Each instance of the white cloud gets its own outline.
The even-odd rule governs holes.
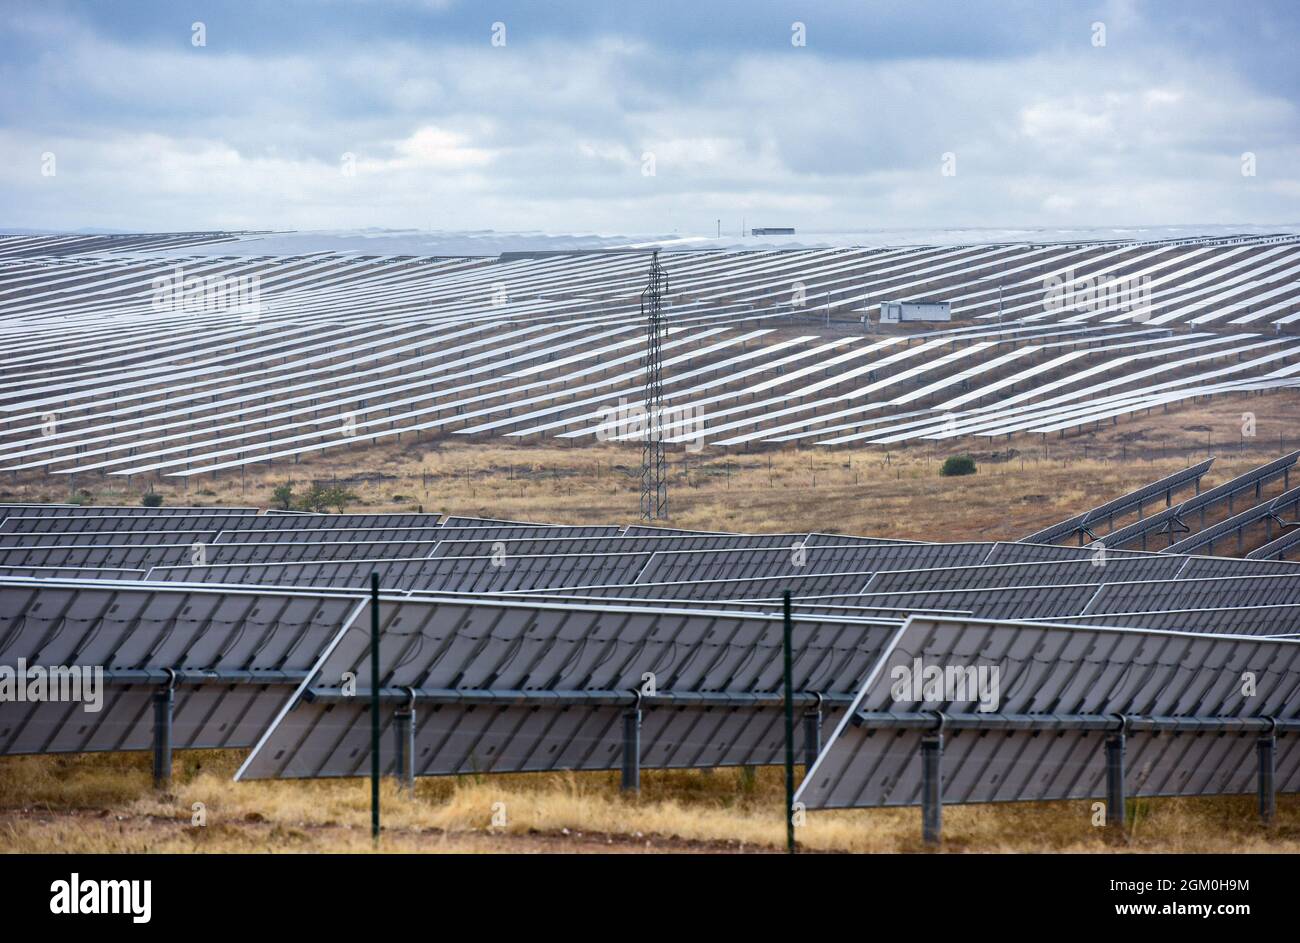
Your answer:
[[[544,42],[502,49],[392,41],[319,57],[306,47],[264,56],[209,48],[130,48],[73,27],[60,32],[38,18],[30,28],[65,37],[62,49],[20,79],[32,87],[0,134],[0,193],[10,226],[127,228],[412,226],[625,231],[711,230],[716,216],[761,215],[806,228],[1012,224],[1272,221],[1300,217],[1296,107],[1285,98],[1259,91],[1227,64],[1163,52],[1124,56],[1112,46],[988,59],[860,59],[820,55],[814,48],[689,60],[688,76],[674,73],[674,52],[616,36],[584,43]],[[1258,153],[1259,177],[1243,184],[1238,160],[1245,149]],[[58,179],[39,177],[39,154],[50,149],[59,156]],[[957,154],[958,176],[941,177],[938,161],[945,151]],[[343,153],[356,154],[356,176],[339,172]],[[655,154],[656,176],[640,173],[646,151]],[[1120,3],[1110,13],[1118,24],[1135,13]]]

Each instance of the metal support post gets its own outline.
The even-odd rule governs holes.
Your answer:
[[[410,797],[414,797],[415,773],[415,741],[416,717],[415,698],[413,693],[410,702],[407,706],[396,709],[393,716],[395,760],[395,772],[400,788]]]
[[[925,736],[921,742],[922,784],[922,840],[929,845],[938,845],[941,841],[942,817],[942,756],[944,739],[941,720],[939,729],[932,734]]]
[[[1107,737],[1105,741],[1106,785],[1106,820],[1107,826],[1121,831],[1125,824],[1125,762],[1127,718],[1121,717],[1120,721],[1121,725],[1120,730]]]
[[[1270,825],[1274,820],[1276,809],[1275,768],[1276,742],[1275,734],[1271,733],[1257,741],[1258,770],[1258,803],[1261,822],[1265,825]]]
[[[640,782],[640,732],[642,716],[640,705],[640,696],[638,692],[636,706],[623,713],[623,730],[622,773],[621,788],[624,793],[639,794]]]
[[[174,698],[174,672],[169,670],[169,680],[166,686],[159,688],[152,696],[154,712],[153,741],[153,780],[156,788],[165,788],[170,784],[172,768],[172,745]]]

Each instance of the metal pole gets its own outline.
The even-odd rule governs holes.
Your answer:
[[[941,731],[925,737],[921,740],[922,784],[922,835],[924,843],[937,846],[941,840],[942,816],[942,769],[943,735]]]
[[[154,717],[153,742],[153,780],[156,788],[166,788],[170,783],[172,768],[172,737],[174,694],[174,687],[170,683],[165,687],[159,688],[153,695]]]
[[[371,828],[373,841],[378,844],[380,833],[380,720],[379,618],[379,577],[377,572],[372,572],[370,601],[371,619],[370,657],[371,679]]]
[[[1276,740],[1274,734],[1261,738],[1257,742],[1258,768],[1258,803],[1261,820],[1264,825],[1270,825],[1274,820],[1276,808],[1275,775],[1275,752]]]
[[[1125,824],[1125,758],[1126,738],[1125,729],[1105,738],[1106,777],[1106,822],[1108,826],[1121,831]]]
[[[787,838],[787,852],[791,854],[795,853],[794,807],[794,729],[792,631],[791,594],[788,590],[783,592],[783,616],[784,697],[785,731],[785,790],[786,794],[785,811]]]
[[[623,792],[639,794],[640,776],[640,743],[641,711],[639,706],[624,712],[623,717],[623,744],[621,788]]]
[[[414,796],[414,765],[416,710],[413,703],[410,707],[400,708],[394,711],[395,751],[395,774],[402,789],[410,796]]]

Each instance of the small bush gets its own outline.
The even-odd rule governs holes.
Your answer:
[[[281,510],[288,510],[292,509],[294,502],[294,496],[292,482],[286,482],[275,487],[272,493],[272,499]]]
[[[313,482],[309,490],[297,499],[296,505],[299,510],[321,513],[327,512],[331,507],[335,508],[339,513],[343,513],[348,503],[359,501],[358,496],[353,492],[340,486],[326,486],[319,482]]]
[[[141,505],[145,507],[154,508],[162,506],[163,502],[163,497],[160,493],[150,492],[143,495],[141,499]]]
[[[969,455],[949,456],[944,462],[940,472],[941,476],[957,476],[975,474],[977,469],[975,462]]]

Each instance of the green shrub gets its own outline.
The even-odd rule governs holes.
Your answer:
[[[307,492],[297,499],[296,505],[299,510],[321,513],[327,512],[331,507],[342,513],[348,503],[359,501],[358,495],[343,487],[335,485],[326,486],[319,482],[313,482]]]
[[[941,476],[956,476],[967,475],[976,473],[976,463],[969,455],[949,456],[944,462],[940,472]]]
[[[293,486],[291,482],[286,482],[276,486],[272,493],[272,499],[281,510],[288,510],[292,509],[294,502]]]
[[[154,508],[162,506],[163,502],[163,495],[154,492],[150,492],[143,495],[141,499],[141,505],[145,507]]]

